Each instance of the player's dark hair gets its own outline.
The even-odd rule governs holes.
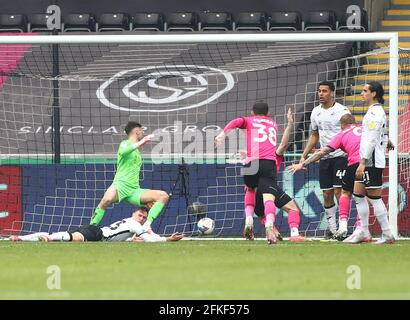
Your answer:
[[[256,115],[267,115],[268,113],[269,108],[267,103],[262,101],[257,101],[259,102],[254,103],[253,108],[253,113]]]
[[[356,122],[355,118],[352,114],[348,113],[346,114],[344,114],[340,119],[340,123],[345,125],[352,124],[356,124]]]
[[[140,128],[142,127],[140,123],[133,121],[129,121],[126,126],[125,128],[125,132],[128,136],[129,135],[131,131],[135,128]]]
[[[148,213],[149,209],[148,207],[144,206],[140,207],[139,206],[138,210],[143,211],[147,213]]]
[[[328,86],[331,91],[334,92],[335,90],[335,86],[333,82],[327,81],[323,81],[319,83],[319,87],[322,86]]]
[[[373,82],[367,83],[370,91],[372,92],[376,92],[376,94],[375,98],[379,103],[384,104],[384,97],[383,99],[384,91],[383,87],[379,82],[375,81]]]

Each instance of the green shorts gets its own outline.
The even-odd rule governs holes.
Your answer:
[[[141,196],[144,192],[149,190],[150,189],[136,188],[135,188],[123,183],[116,182],[111,185],[116,188],[118,195],[118,201],[117,203],[124,201],[126,201],[133,205],[138,206],[145,204],[146,203],[141,203],[140,198]]]

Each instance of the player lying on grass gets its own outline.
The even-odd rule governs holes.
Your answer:
[[[341,130],[335,137],[331,139],[327,146],[317,151],[307,159],[300,163],[287,167],[288,172],[294,173],[305,168],[310,164],[318,160],[324,156],[338,149],[340,149],[348,155],[348,166],[345,173],[342,178],[342,193],[339,200],[339,207],[340,215],[339,228],[336,234],[336,240],[352,243],[357,243],[352,240],[362,232],[359,214],[357,217],[356,229],[350,237],[346,239],[347,233],[347,225],[350,209],[352,193],[356,195],[363,187],[363,179],[359,179],[355,178],[356,171],[359,165],[360,159],[360,146],[362,138],[362,126],[356,124],[354,116],[350,114],[345,114],[340,118]]]
[[[108,226],[101,228],[95,225],[88,225],[82,226],[73,232],[58,232],[50,234],[44,232],[40,232],[22,236],[12,236],[8,239],[12,241],[71,241],[77,242],[92,241],[117,241],[158,242],[173,241],[177,241],[183,238],[183,234],[175,233],[168,237],[162,237],[153,232],[152,229],[146,231],[143,227],[144,223],[146,222],[148,213],[146,207],[141,207],[134,211],[131,217],[115,222]]]
[[[277,125],[275,121],[268,116],[268,105],[263,102],[258,102],[253,105],[252,117],[242,117],[233,120],[226,125],[223,131],[216,137],[215,142],[217,146],[221,144],[226,134],[231,130],[235,128],[245,129],[247,136],[247,153],[245,161],[245,167],[249,170],[245,172],[244,179],[246,187],[245,196],[245,223],[244,236],[251,241],[254,237],[253,228],[253,216],[255,212],[256,200],[256,190],[258,190],[262,196],[262,207],[265,224],[265,228],[267,240],[269,244],[275,244],[279,235],[274,225],[276,210],[275,202],[283,196],[283,192],[277,184],[277,171],[282,160],[277,157],[282,157],[286,149],[293,122],[293,117],[290,109],[287,114],[288,124],[278,150],[276,149],[277,133]],[[304,238],[300,236],[297,228],[291,228],[291,241],[302,241]],[[299,212],[296,205],[290,209],[289,219],[292,221],[296,214],[299,219]]]
[[[164,191],[158,190],[153,190],[140,188],[139,180],[140,178],[140,172],[143,162],[139,148],[153,139],[153,135],[144,136],[141,124],[134,121],[129,121],[125,128],[128,139],[121,142],[117,155],[117,164],[116,173],[112,185],[106,191],[102,199],[98,205],[94,213],[90,224],[98,225],[102,219],[108,206],[114,203],[125,201],[133,205],[138,207],[152,202],[153,204],[150,210],[145,227],[149,229],[152,222],[160,215],[166,204],[169,198],[168,194]]]

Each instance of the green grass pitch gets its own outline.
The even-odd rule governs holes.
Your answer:
[[[182,241],[175,243],[16,243],[1,241],[0,246],[1,255],[0,266],[0,299],[205,299],[406,299],[410,299],[410,241],[399,241],[392,245],[377,246],[370,244],[353,245],[313,241],[308,243],[296,243],[282,242],[275,246],[269,246],[263,241]],[[47,285],[50,281],[56,285],[56,273],[46,273],[50,265],[58,266],[60,273],[60,289],[48,290]],[[349,273],[349,266],[357,266],[354,273]],[[352,282],[361,289],[348,289]]]

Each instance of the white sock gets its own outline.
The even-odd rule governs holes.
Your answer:
[[[245,225],[248,227],[253,227],[253,217],[251,216],[247,216],[245,219]]]
[[[373,199],[369,198],[369,200],[372,205],[374,209],[374,213],[380,225],[382,230],[382,234],[388,237],[392,236],[390,225],[388,221],[388,214],[387,209],[382,199],[381,198],[377,199]]]
[[[329,230],[333,233],[335,233],[337,230],[336,216],[336,212],[337,208],[335,204],[333,206],[329,208],[325,208],[326,219],[327,219]]]
[[[357,211],[360,217],[361,227],[362,231],[366,233],[369,233],[368,225],[369,221],[369,207],[367,201],[363,195],[363,197],[355,195],[353,195],[354,200],[356,205]]]
[[[58,232],[56,233],[51,233],[49,237],[51,241],[71,241],[72,238],[68,232]]]
[[[35,233],[22,236],[19,236],[19,239],[23,241],[39,241],[39,237],[43,235],[48,235],[48,233],[46,232],[37,232],[39,233]]]
[[[291,230],[291,237],[298,236],[299,236],[299,233],[298,228],[294,227],[292,227]]]
[[[273,227],[273,223],[269,221],[266,221],[265,225],[265,229],[272,229]]]
[[[347,220],[339,220],[339,230],[347,231],[347,224],[348,226]]]

